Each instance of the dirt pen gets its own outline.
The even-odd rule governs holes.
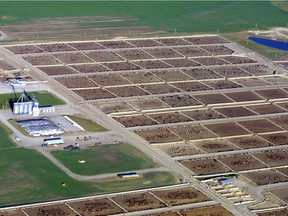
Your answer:
[[[62,204],[58,204],[56,205],[55,205],[39,207],[25,208],[23,209],[25,213],[26,213],[29,215],[39,215],[44,216],[48,215],[63,216],[61,215],[74,216],[75,214],[76,213],[67,206],[68,205]]]
[[[272,151],[267,151],[259,153],[257,153],[251,154],[254,156],[265,163],[272,167],[276,166],[287,165],[288,161],[288,159],[287,152],[284,150],[276,150]]]
[[[262,135],[259,135],[263,138],[275,145],[285,145],[287,144],[288,136],[288,132],[282,132],[278,133],[270,133]]]
[[[288,208],[283,209],[277,210],[268,211],[260,213],[257,213],[258,216],[273,216],[271,215],[276,216],[284,216],[288,215]]]
[[[199,160],[188,160],[178,161],[190,170],[197,175],[220,174],[221,173],[223,173],[230,172],[231,170],[226,167],[220,163],[220,162],[215,159],[203,159]]]
[[[153,191],[152,193],[158,197],[162,200],[169,206],[183,205],[184,204],[195,203],[207,201],[211,200],[207,197],[207,196],[195,189],[191,187],[186,187],[188,188],[182,188],[165,190]]]
[[[217,158],[217,159],[231,169],[238,172],[239,171],[255,169],[263,168],[267,167],[267,166],[252,156],[247,154],[242,154],[240,155],[234,155],[223,157],[221,157]]]
[[[221,139],[217,139],[213,140],[207,140],[192,142],[191,144],[207,153],[212,153],[229,151],[238,150],[238,148],[232,144],[225,140]]]
[[[199,149],[195,148],[194,146],[190,144],[180,143],[175,143],[177,144],[172,144],[156,145],[154,146],[160,149],[170,156],[172,157],[183,156],[194,155],[204,153],[204,152]]]
[[[274,170],[264,170],[260,171],[256,171],[244,173],[240,174],[247,178],[253,182],[258,186],[272,184],[274,184],[288,181],[288,178],[284,175],[281,173]]]
[[[234,215],[227,210],[221,206],[211,206],[209,207],[205,207],[192,209],[190,210],[180,211],[180,214],[184,216],[200,216],[204,215],[215,216],[221,215],[222,216],[230,216]]]
[[[124,213],[124,210],[122,209],[110,200],[106,198],[102,198],[104,199],[86,200],[88,201],[73,202],[69,203],[69,207],[70,206],[82,215],[88,216],[89,215],[108,215]]]
[[[273,144],[257,136],[247,136],[243,137],[237,137],[228,139],[230,142],[239,147],[243,149],[257,148],[273,146]]]

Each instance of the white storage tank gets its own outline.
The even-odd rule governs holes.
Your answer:
[[[29,113],[28,108],[29,110],[29,102],[25,102],[23,103],[24,111],[23,109],[23,114],[28,114]]]
[[[28,106],[28,110],[29,114],[31,114],[33,109],[33,102],[29,102]]]
[[[13,104],[13,113],[16,114],[32,114],[33,106],[34,101],[30,99],[30,98],[24,90],[22,94]]]
[[[24,114],[24,104],[21,102],[17,104],[19,104],[19,114]]]
[[[20,110],[19,105],[19,103],[15,103],[17,102],[13,103],[13,114],[14,114],[18,115],[19,113],[19,108]]]

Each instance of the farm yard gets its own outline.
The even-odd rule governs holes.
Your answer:
[[[267,49],[273,59],[284,59],[279,64],[256,54],[258,46],[246,39],[252,34],[260,34],[275,39],[286,34],[282,27],[287,27],[287,3],[274,1],[262,2],[125,2],[43,2],[30,3],[16,2],[0,2],[1,48],[0,68],[1,82],[10,77],[20,77],[32,82],[43,81],[44,85],[67,98],[67,105],[58,108],[62,112],[67,109],[80,111],[81,115],[95,119],[111,132],[119,132],[128,143],[132,142],[154,162],[162,161],[161,166],[137,172],[139,178],[125,179],[119,177],[105,180],[79,181],[63,172],[40,154],[30,149],[16,148],[4,132],[0,168],[3,178],[0,184],[0,216],[61,215],[106,215],[221,216],[241,215],[249,211],[249,206],[265,199],[264,205],[268,203],[271,196],[287,203],[286,191],[288,174],[287,162],[288,132],[287,120],[288,102],[287,70],[278,66],[286,64],[287,52]],[[109,157],[109,151],[92,151],[90,157],[95,161],[83,160],[91,149],[82,150],[75,155],[59,155],[58,160],[78,176],[96,174],[104,163],[95,160],[104,157],[113,163],[119,162],[119,157]],[[245,189],[243,196],[251,196],[256,202],[246,204],[245,199],[237,206],[230,202],[231,194],[217,195],[204,181],[212,177],[228,180]],[[287,205],[279,206],[273,202],[271,207],[251,212],[255,215],[264,216],[273,215],[278,216],[287,215]],[[18,203],[35,203],[32,207],[28,206],[7,210]],[[46,200],[52,201],[48,203],[36,203]],[[92,157],[97,152],[99,157]],[[10,139],[16,140],[13,134]],[[72,161],[67,164],[63,161]]]
[[[288,117],[288,87],[282,69],[259,59],[237,45],[220,36],[189,36],[158,38],[105,40],[101,41],[42,43],[31,45],[2,46],[8,52],[27,62],[32,67],[37,68],[37,72],[68,94],[82,105],[97,110],[98,114],[115,124],[121,130],[125,130],[143,140],[150,149],[161,151],[194,177],[201,178],[234,174],[245,178],[259,186],[287,182],[287,167],[288,160],[286,156],[288,135],[287,127]],[[189,187],[175,190],[155,190],[104,197],[71,203],[72,208],[84,215],[104,215],[108,212],[115,214],[138,211],[149,211],[149,209],[161,209],[163,216],[167,206],[182,205],[201,202],[207,202],[211,199],[194,188]],[[91,167],[83,170],[77,162],[79,155],[62,155],[58,152],[53,152],[64,165],[68,157],[75,157],[76,164],[65,164],[76,174],[93,175],[96,171],[90,173]],[[198,211],[205,213],[214,208],[227,215],[231,214],[221,207],[207,207],[202,209],[193,209],[179,210],[177,214],[188,215]],[[69,215],[66,211],[59,207],[58,212]],[[44,211],[35,209],[33,211]]]
[[[245,149],[284,145],[288,136],[285,131],[287,120],[285,114],[288,110],[285,101],[288,97],[287,89],[276,86],[285,76],[274,75],[276,69],[259,62],[250,55],[249,57],[229,41],[222,37],[216,36],[186,36],[182,37],[108,40],[79,42],[63,42],[31,45],[3,46],[8,50],[38,68],[55,81],[74,93],[75,97],[91,104],[125,127],[131,128],[140,136],[152,144],[173,143],[176,152],[178,147],[174,142],[179,142],[179,148],[192,154],[196,152],[206,153],[232,151],[240,149]],[[183,155],[179,152],[174,154],[169,147],[168,155]],[[180,148],[183,142],[188,142],[191,149],[187,146]],[[254,120],[246,119],[253,116]]]

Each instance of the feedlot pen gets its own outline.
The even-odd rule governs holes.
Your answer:
[[[112,40],[102,41],[64,42],[24,45],[8,45],[1,48],[6,52],[17,57],[24,64],[32,66],[37,73],[49,80],[66,94],[71,95],[79,102],[87,104],[94,109],[100,110],[110,118],[127,129],[134,132],[155,147],[162,150],[189,169],[192,175],[206,175],[228,173],[237,173],[249,179],[257,185],[275,184],[288,181],[288,176],[284,169],[288,164],[287,157],[278,152],[286,152],[288,145],[288,78],[287,71],[268,60],[246,49],[219,36],[211,35],[209,36],[193,36],[162,38]]]

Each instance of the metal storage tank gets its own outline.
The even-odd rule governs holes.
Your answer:
[[[28,112],[31,113],[32,113],[33,107],[33,102],[29,102],[28,107]]]
[[[22,95],[18,98],[16,102],[13,103],[13,113],[16,114],[31,114],[33,109],[33,100],[30,100],[30,99],[27,95],[26,91],[23,91]]]
[[[17,115],[18,113],[19,115],[19,104],[15,102],[13,104],[13,113]]]
[[[28,102],[24,102],[23,105],[24,110],[23,111],[24,114],[28,114],[29,111],[28,110],[29,103]]]
[[[21,103],[19,103],[19,114],[23,114],[24,112],[24,105],[21,101]]]

